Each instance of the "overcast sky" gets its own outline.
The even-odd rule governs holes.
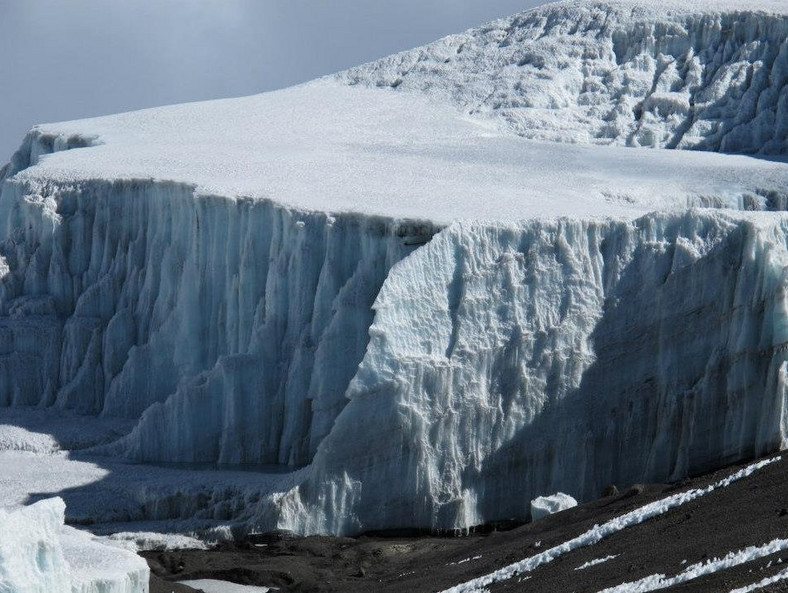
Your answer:
[[[0,162],[6,162],[26,131],[35,123],[67,120],[179,102],[246,95],[291,85],[412,47],[543,3],[539,0],[0,0]]]

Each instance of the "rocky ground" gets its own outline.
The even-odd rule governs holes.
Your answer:
[[[675,493],[711,484],[742,467],[738,465],[676,484],[647,485],[596,500],[531,524],[505,529],[493,529],[461,537],[370,535],[354,538],[314,537],[289,539],[275,536],[223,545],[208,551],[144,552],[152,570],[151,593],[187,592],[192,590],[173,581],[208,578],[275,587],[284,592],[432,592],[449,588],[555,546],[615,517]],[[595,544],[568,553],[528,573],[528,579],[517,577],[490,587],[490,591],[593,593],[656,574],[672,577],[694,563],[707,561],[752,546],[760,546],[778,538],[788,538],[788,456],[748,477],[642,523],[623,530]],[[683,593],[726,592],[757,583],[788,568],[788,548],[775,554],[690,580],[667,589]],[[788,579],[753,590],[769,593],[788,590]],[[578,570],[586,562],[611,556],[611,560]]]

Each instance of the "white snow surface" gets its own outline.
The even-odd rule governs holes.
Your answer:
[[[107,545],[91,535],[64,525],[64,502],[57,497],[11,511],[0,508],[0,590],[16,593],[131,593],[148,593],[149,570],[145,560],[131,552]]]
[[[758,190],[773,190],[785,182],[787,164],[714,154],[680,154],[673,151],[649,152],[526,141],[487,122],[470,117],[418,94],[345,85],[329,78],[253,97],[172,106],[86,120],[38,126],[27,140],[33,166],[23,171],[12,181],[26,193],[46,195],[46,184],[73,185],[99,179],[174,181],[194,186],[199,194],[266,199],[284,206],[312,212],[349,212],[448,223],[457,218],[506,220],[559,215],[588,216],[618,215],[633,216],[651,209],[681,208],[710,199],[735,208],[758,195]],[[91,146],[59,152],[38,160],[37,154],[77,143]]]
[[[548,496],[541,496],[532,500],[530,504],[531,520],[535,521],[555,513],[577,506],[577,501],[571,496],[561,492]]]
[[[574,538],[533,556],[511,564],[494,572],[447,589],[442,593],[480,593],[486,587],[495,583],[504,581],[531,571],[576,549],[592,545],[617,532],[668,512],[675,508],[709,494],[718,488],[724,488],[737,481],[746,478],[762,468],[781,459],[779,456],[750,465],[704,488],[688,490],[650,503],[599,525]],[[779,547],[782,540],[776,540],[761,548],[754,548],[726,558],[730,561],[734,558],[739,559],[741,555],[752,554],[757,555],[762,550],[772,547]],[[694,569],[702,565],[693,565]],[[684,572],[690,571],[689,566]]]
[[[582,564],[574,569],[577,571],[586,569],[609,561],[614,559],[619,556],[618,554],[616,555],[609,555],[604,557],[593,559]]]

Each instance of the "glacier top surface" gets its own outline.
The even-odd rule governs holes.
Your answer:
[[[442,223],[457,219],[507,220],[549,216],[636,216],[648,210],[683,208],[699,197],[712,197],[736,208],[745,193],[788,188],[788,164],[749,157],[696,152],[555,144],[524,139],[491,122],[473,118],[416,93],[342,85],[338,80],[322,79],[305,85],[249,97],[171,106],[91,119],[38,126],[37,134],[88,139],[92,146],[49,154],[15,176],[25,182],[81,182],[97,179],[157,179],[193,184],[201,193],[272,200],[295,209],[330,212],[356,212],[400,218],[427,219]]]

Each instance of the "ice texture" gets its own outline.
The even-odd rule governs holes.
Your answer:
[[[598,497],[606,486],[678,478],[772,451],[786,445],[786,408],[788,215],[691,210],[681,214],[654,213],[632,221],[557,220],[511,224],[455,223],[392,269],[377,299],[368,350],[348,390],[349,402],[318,449],[308,481],[282,499],[279,526],[299,532],[353,533],[366,529],[398,528],[416,524],[438,529],[465,528],[500,518],[528,519],[530,499],[545,492],[566,492],[580,501]]]
[[[0,508],[0,586],[0,590],[18,593],[62,593],[62,584],[70,581],[70,568],[63,553],[60,537],[64,519],[64,503],[58,499],[50,499],[20,510],[9,512]]]
[[[146,562],[134,553],[104,544],[89,534],[64,526],[65,505],[60,498],[42,500],[30,506],[9,511],[0,508],[0,590],[12,593],[148,593],[149,570]]]
[[[555,513],[577,506],[577,501],[572,497],[564,493],[560,492],[549,496],[541,496],[531,500],[530,507],[531,520],[535,521]]]
[[[451,102],[468,113],[492,118],[525,137],[555,141],[737,152],[784,154],[788,151],[788,21],[785,1],[775,0],[741,2],[733,0],[692,2],[673,0],[666,2],[577,0],[550,4],[344,72],[338,77],[347,83],[425,92],[441,102]]]
[[[82,413],[141,420],[131,436],[104,451],[143,461],[307,464],[346,403],[345,392],[366,350],[374,300],[392,265],[426,242],[455,216],[503,218],[566,215],[634,217],[652,208],[684,210],[689,204],[734,208],[779,209],[788,201],[785,164],[728,155],[692,154],[534,143],[470,122],[451,109],[434,107],[416,96],[343,86],[329,80],[252,98],[179,106],[34,129],[8,168],[0,197],[0,254],[4,268],[0,290],[0,405],[53,406]],[[259,110],[266,114],[252,144],[239,148],[237,142]],[[213,152],[204,149],[209,137],[215,141]],[[391,113],[419,113],[392,120]]]

